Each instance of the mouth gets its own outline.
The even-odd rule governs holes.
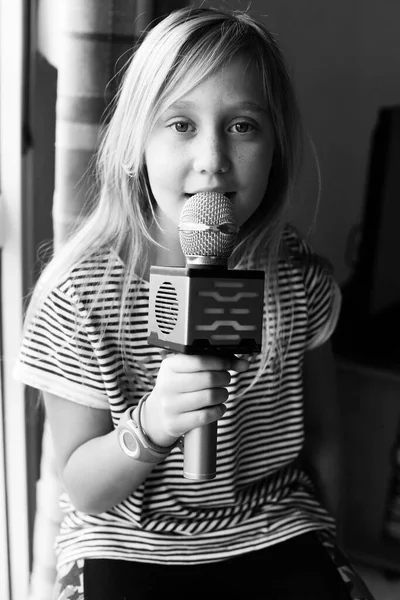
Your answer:
[[[211,193],[215,192],[217,193],[221,193],[225,196],[230,200],[233,201],[234,198],[236,194],[236,192],[223,192],[211,190],[207,190],[203,191],[201,190],[192,194],[188,193],[184,194],[186,200],[187,200],[198,193],[206,193],[210,192]]]

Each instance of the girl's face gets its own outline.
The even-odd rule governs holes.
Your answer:
[[[262,201],[267,187],[275,143],[273,129],[262,85],[251,68],[246,69],[247,61],[243,58],[236,58],[227,66],[221,69],[164,110],[151,132],[145,150],[145,157],[150,185],[159,210],[157,212],[170,231],[176,231],[184,203],[192,195],[201,191],[217,191],[226,194],[234,203],[239,225],[243,224],[253,213]]]

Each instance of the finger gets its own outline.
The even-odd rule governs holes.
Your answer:
[[[228,371],[197,371],[199,372],[187,373],[178,373],[175,378],[170,379],[168,387],[178,393],[188,393],[210,389],[217,388],[224,388],[230,384],[231,376]]]
[[[168,366],[176,372],[176,373],[221,370],[232,370],[238,372],[246,371],[249,367],[249,363],[247,360],[235,357],[208,355],[196,355],[176,354],[166,358],[164,362],[168,361]]]
[[[186,412],[179,415],[179,418],[175,419],[171,422],[171,431],[173,435],[177,435],[179,436],[195,428],[206,425],[218,420],[223,416],[227,409],[226,405],[221,403],[215,406],[205,408],[197,410]]]
[[[173,408],[176,413],[181,415],[187,413],[214,407],[225,403],[229,397],[229,391],[225,388],[215,388],[211,389],[207,389],[178,395],[175,401]]]
[[[176,354],[166,349],[160,349],[160,355],[162,360],[166,359],[167,357],[175,355]]]
[[[230,370],[238,372],[244,372],[248,370],[250,366],[250,362],[247,360],[242,358],[238,358],[234,357],[233,363],[231,368]]]

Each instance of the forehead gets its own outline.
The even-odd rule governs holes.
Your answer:
[[[181,85],[177,91],[178,95],[170,102],[169,106],[190,108],[203,103],[222,102],[234,105],[240,104],[242,108],[250,110],[267,111],[267,100],[262,80],[256,69],[249,62],[245,57],[236,57],[227,64],[222,66],[211,74],[207,75],[196,85],[189,85],[193,80],[190,72],[183,77]]]

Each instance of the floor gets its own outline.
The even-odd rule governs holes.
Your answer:
[[[373,570],[365,566],[357,565],[356,569],[366,583],[376,600],[400,600],[400,575],[397,577],[386,576],[382,572]]]

